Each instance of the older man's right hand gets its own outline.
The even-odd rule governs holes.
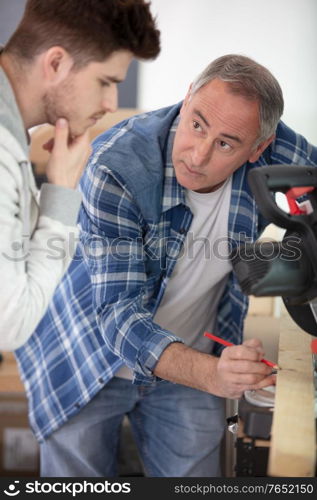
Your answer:
[[[228,347],[223,350],[221,356],[218,360],[211,380],[212,392],[217,395],[231,399],[236,399],[241,398],[245,390],[254,390],[275,384],[276,375],[272,375],[272,369],[261,361],[264,356],[264,352],[262,344],[258,339],[250,339],[242,344]]]

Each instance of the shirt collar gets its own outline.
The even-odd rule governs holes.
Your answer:
[[[172,153],[176,130],[180,120],[180,115],[178,114],[173,122],[168,135],[166,155],[165,158],[165,171],[163,184],[162,213],[180,204],[185,204],[185,189],[178,182],[175,173],[175,171],[172,160]]]
[[[24,124],[22,118],[16,99],[12,86],[8,77],[4,70],[0,65],[0,83],[2,91],[1,93],[1,97],[3,101],[3,105],[7,108],[8,112],[6,118],[9,120],[6,126],[13,136],[15,136],[22,147],[26,155],[28,155],[28,146],[30,143],[30,136],[28,130],[24,129]],[[3,51],[4,47],[0,44],[0,56]]]

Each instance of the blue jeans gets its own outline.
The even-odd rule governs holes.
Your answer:
[[[153,477],[213,477],[220,476],[220,448],[225,426],[224,400],[200,391],[166,381],[162,381],[150,386],[135,386],[128,380],[114,377],[80,412],[41,444],[41,477],[112,477],[117,475],[117,460],[122,421],[126,414],[129,418],[133,434],[143,466],[145,475]]]

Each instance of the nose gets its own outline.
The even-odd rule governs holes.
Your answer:
[[[192,164],[197,167],[202,166],[210,160],[211,156],[211,152],[212,148],[211,144],[201,141],[197,142],[199,143],[194,144],[192,150],[191,154]]]
[[[118,108],[118,91],[117,84],[112,84],[111,86],[106,89],[105,94],[103,97],[102,106],[106,113],[107,112],[115,112]]]

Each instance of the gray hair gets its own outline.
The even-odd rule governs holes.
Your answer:
[[[258,101],[260,110],[260,135],[255,146],[268,138],[275,133],[278,122],[283,112],[284,107],[283,94],[280,86],[278,82],[268,69],[249,58],[245,56],[233,54],[229,54],[218,58],[208,65],[207,67],[194,81],[191,88],[191,96],[213,79],[219,79],[230,84],[230,89],[233,93],[244,96],[245,98]]]

